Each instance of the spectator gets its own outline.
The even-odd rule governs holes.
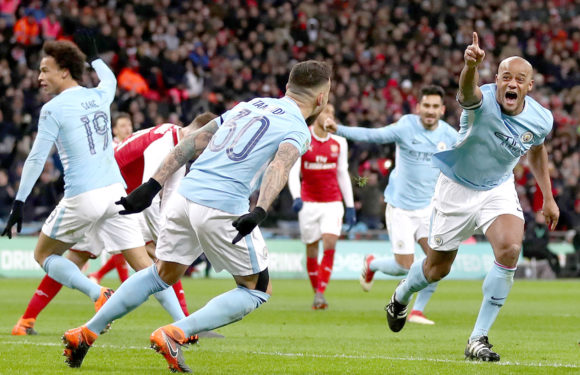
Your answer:
[[[45,41],[50,40],[56,40],[60,35],[62,29],[60,23],[57,19],[55,13],[50,12],[47,17],[46,17],[41,20],[42,36]]]
[[[355,207],[357,210],[357,216],[359,223],[364,223],[368,229],[379,229],[383,228],[383,213],[385,212],[383,192],[379,185],[379,177],[378,173],[368,171],[355,187],[354,191],[355,195]]]
[[[85,7],[86,2],[2,0],[0,5],[0,106],[4,119],[0,129],[0,166],[12,172],[29,150],[31,134],[42,103],[48,99],[35,90],[41,38],[70,38],[78,27],[88,27],[96,33],[99,50],[115,70],[119,81],[119,89],[112,110],[129,112],[136,128],[155,125],[157,118],[167,119],[172,112],[182,122],[187,122],[199,111],[221,112],[250,97],[261,95],[280,96],[284,91],[289,69],[296,60],[314,58],[330,61],[335,67],[331,101],[335,106],[340,122],[375,128],[391,122],[414,109],[418,87],[428,83],[440,84],[447,92],[455,92],[464,49],[475,27],[488,54],[481,69],[481,84],[493,81],[497,64],[504,54],[521,54],[536,67],[535,80],[541,89],[532,92],[533,97],[554,112],[554,132],[547,143],[553,163],[552,178],[562,213],[573,213],[580,176],[579,126],[580,122],[580,6],[572,1],[548,8],[526,2],[515,2],[499,7],[493,2],[453,1],[445,7],[424,7],[415,2],[340,1],[328,0],[302,2],[284,1],[271,2],[197,1],[94,2]],[[355,143],[349,146],[351,173],[356,176],[358,166],[366,161],[395,159],[395,149],[391,147],[366,148]],[[539,197],[524,160],[517,168],[524,168],[518,176],[518,193],[530,202],[525,215],[534,215]],[[446,122],[457,125],[461,110],[453,96],[445,97]],[[15,138],[17,153],[5,154]],[[567,220],[563,220],[558,229],[573,228]],[[289,202],[282,202],[279,207],[287,207]]]
[[[538,212],[535,217],[535,221],[527,223],[523,244],[523,256],[529,258],[534,258],[537,260],[541,260],[546,259],[548,262],[550,267],[557,277],[560,273],[560,264],[557,256],[549,250],[548,246],[549,240],[549,230],[546,224],[544,216],[541,212]]]
[[[40,28],[34,16],[34,12],[30,10],[25,10],[25,17],[18,20],[14,26],[14,37],[16,42],[25,46],[37,45],[41,43],[39,37],[40,33]]]

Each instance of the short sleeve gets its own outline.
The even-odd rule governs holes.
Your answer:
[[[300,131],[295,131],[288,134],[279,144],[285,143],[289,143],[293,145],[297,148],[301,156],[309,149],[311,141],[311,135],[309,129],[305,126],[304,129]]]

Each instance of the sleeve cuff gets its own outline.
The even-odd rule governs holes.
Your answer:
[[[463,109],[468,110],[473,110],[477,109],[481,107],[483,102],[483,98],[478,102],[474,104],[467,106],[463,105],[459,100],[458,96],[456,96],[456,99],[459,104]]]

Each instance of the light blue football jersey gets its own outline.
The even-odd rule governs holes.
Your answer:
[[[451,148],[457,140],[458,134],[456,130],[443,120],[439,120],[436,130],[426,130],[421,123],[418,115],[404,115],[395,124],[375,129],[339,126],[336,134],[352,140],[373,143],[396,143],[396,166],[389,176],[389,181],[384,194],[386,202],[396,207],[408,210],[415,210],[427,207],[430,203],[439,173],[439,169],[432,165],[432,155],[437,152]]]
[[[513,116],[502,113],[501,108],[496,99],[496,84],[488,84],[480,87],[483,95],[481,104],[474,109],[464,109],[461,116],[460,124],[459,141],[453,149],[435,154],[434,162],[446,176],[463,185],[476,190],[489,190],[499,185],[508,179],[513,173],[513,169],[521,157],[534,145],[540,145],[551,130],[553,123],[553,117],[550,111],[542,106],[530,96],[526,96],[524,108],[520,114]]]
[[[292,99],[285,97],[280,99],[272,98],[257,98],[247,102],[242,102],[218,118],[219,128],[205,150],[192,165],[188,174],[182,180],[178,191],[189,200],[202,205],[238,215],[248,212],[250,195],[259,188],[265,169],[274,157],[280,144],[286,142],[295,146],[302,155],[308,149],[311,139],[310,132],[298,106]]]
[[[63,91],[48,102],[41,108],[37,136],[24,165],[20,186],[16,199],[24,202],[42,171],[51,148],[55,143],[64,169],[65,197],[72,197],[82,193],[116,183],[124,183],[114,157],[110,116],[110,106],[114,98],[116,89],[116,79],[113,73],[102,60],[98,59],[91,63],[101,81],[97,88],[87,88],[80,86],[73,87]]]

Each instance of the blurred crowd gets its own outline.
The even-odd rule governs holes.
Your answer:
[[[534,0],[446,1],[441,0],[379,1],[310,0],[298,1],[266,0],[94,0],[90,1],[38,0],[2,0],[0,9],[0,217],[6,218],[18,184],[23,163],[34,139],[40,107],[48,98],[39,91],[37,77],[42,43],[47,40],[70,39],[75,30],[83,28],[95,33],[102,58],[112,67],[118,78],[117,97],[110,111],[129,113],[135,130],[166,122],[187,123],[201,111],[223,112],[239,102],[257,96],[281,96],[291,67],[295,62],[310,58],[329,60],[335,68],[331,101],[335,105],[337,121],[353,126],[380,127],[395,122],[400,116],[414,111],[419,90],[424,84],[439,84],[447,91],[445,121],[457,127],[461,110],[455,100],[459,74],[463,64],[463,51],[470,42],[472,31],[477,31],[486,56],[480,70],[481,83],[493,82],[499,60],[512,55],[524,56],[535,66],[535,87],[531,95],[554,113],[554,130],[547,141],[553,187],[562,213],[559,229],[580,228],[580,155],[579,151],[580,85],[580,3],[570,0],[538,1]],[[383,228],[382,192],[394,163],[394,146],[350,143],[349,164],[355,188],[358,215],[368,228]],[[61,165],[57,157],[52,156],[27,203],[26,220],[43,220],[62,195]],[[523,209],[532,222],[543,200],[524,158],[514,171]],[[284,191],[272,209],[270,225],[276,225],[277,220],[295,220],[289,193]],[[83,84],[93,87],[98,81],[95,72],[86,72]]]

